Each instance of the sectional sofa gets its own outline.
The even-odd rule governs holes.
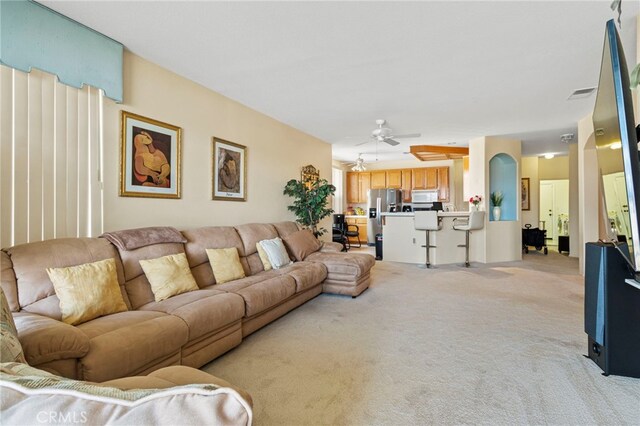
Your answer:
[[[1,250],[1,284],[13,315],[27,362],[34,367],[74,379],[101,382],[131,376],[145,375],[164,367],[178,365],[198,368],[240,344],[243,338],[324,291],[356,297],[370,285],[370,270],[375,263],[374,257],[366,254],[340,253],[341,245],[325,242],[320,249],[284,268],[265,271],[256,247],[258,241],[279,237],[285,240],[300,230],[294,221],[270,224],[249,224],[232,227],[207,227],[181,231],[179,239],[163,237],[162,228],[150,228],[109,233],[111,237],[135,236],[135,244],[113,244],[113,238],[66,238],[25,244]],[[120,290],[127,307],[126,311],[99,317],[74,326],[62,322],[59,301],[46,270],[94,262],[111,258],[115,259]],[[178,253],[185,253],[198,289],[157,302],[139,261]],[[246,278],[217,284],[205,250],[236,247]]]

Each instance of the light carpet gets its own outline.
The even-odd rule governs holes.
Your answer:
[[[473,264],[469,270],[455,264],[425,271],[408,264],[378,262],[373,270],[371,287],[357,298],[323,294],[246,338],[240,346],[204,367],[209,372],[249,391],[255,400],[255,424],[260,425],[322,425],[513,424],[640,424],[640,380],[615,376],[603,377],[599,368],[585,357],[587,337],[583,331],[583,278],[577,274],[577,261],[550,251],[549,257],[536,252],[525,256],[525,261],[491,265]]]

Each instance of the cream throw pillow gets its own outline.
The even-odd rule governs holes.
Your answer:
[[[215,249],[208,249],[206,250],[217,285],[245,277],[245,273],[241,263],[240,262],[238,251],[236,247],[231,248]]]
[[[59,304],[62,315],[62,321],[68,324],[74,325],[82,323],[98,317],[127,310],[118,282],[115,259],[106,259],[101,261],[62,268],[47,268],[46,270],[52,283],[56,294],[59,299]]]
[[[179,294],[199,289],[189,267],[185,253],[178,253],[180,254],[169,255],[154,259],[140,260],[140,264],[150,284],[156,303]]]
[[[260,244],[260,242],[256,243],[256,248],[261,261],[263,265],[265,271],[271,270],[272,266],[267,255],[267,254]]]
[[[284,245],[282,240],[279,238],[275,238],[273,239],[260,241],[259,243],[267,254],[269,261],[274,269],[279,269],[285,266],[287,266],[293,263],[289,257],[288,253]]]

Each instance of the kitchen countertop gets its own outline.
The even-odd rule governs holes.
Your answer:
[[[469,216],[470,211],[457,211],[451,212],[439,211],[438,214],[439,217],[464,217]],[[405,217],[413,217],[415,212],[384,212],[380,214],[382,216]]]
[[[367,216],[365,215],[345,215],[345,218],[367,218]]]

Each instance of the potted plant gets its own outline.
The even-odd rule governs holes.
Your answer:
[[[501,207],[504,197],[503,193],[500,191],[496,191],[491,193],[490,198],[491,203],[493,206],[493,219],[496,221],[500,221],[501,213]]]
[[[283,193],[284,194],[294,198],[293,204],[288,206],[288,210],[293,212],[297,218],[297,222],[312,231],[316,237],[323,235],[327,230],[323,228],[318,228],[319,222],[324,218],[332,214],[333,210],[327,206],[329,197],[335,193],[336,188],[325,179],[309,180],[300,180],[292,179],[286,183]]]

